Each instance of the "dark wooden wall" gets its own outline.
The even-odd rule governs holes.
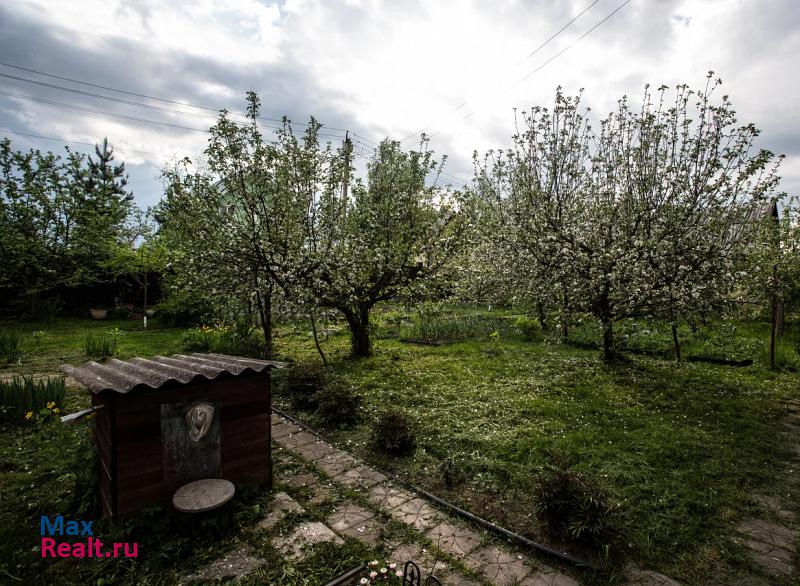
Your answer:
[[[93,396],[93,404],[103,404],[104,408],[98,412],[95,422],[96,442],[100,460],[100,487],[103,515],[115,517],[154,505],[171,506],[172,491],[165,491],[161,441],[161,404],[204,399],[220,405],[219,413],[221,428],[222,477],[233,482],[269,484],[272,478],[269,373],[169,389],[165,388],[132,394],[106,393]]]

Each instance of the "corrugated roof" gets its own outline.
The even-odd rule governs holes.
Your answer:
[[[135,357],[127,361],[112,359],[103,364],[91,361],[80,367],[64,365],[60,368],[94,393],[107,391],[126,393],[133,391],[158,389],[169,384],[179,384],[186,385],[215,380],[222,380],[260,373],[269,368],[283,368],[287,363],[246,358],[213,353],[204,354],[194,353],[190,355],[179,354],[170,357],[158,356],[148,359]]]

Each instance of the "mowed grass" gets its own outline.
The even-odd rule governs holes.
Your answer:
[[[421,346],[401,343],[392,328],[379,327],[374,356],[359,361],[348,359],[349,343],[346,328],[323,342],[333,375],[364,399],[359,424],[330,432],[337,444],[381,467],[388,468],[467,509],[537,540],[552,542],[535,519],[533,491],[538,475],[553,458],[563,460],[605,489],[618,510],[611,558],[633,560],[689,583],[741,583],[737,573],[749,570],[745,555],[733,539],[736,522],[758,511],[750,494],[779,494],[785,505],[798,511],[795,496],[782,480],[791,447],[778,429],[785,410],[780,401],[800,396],[800,373],[770,371],[757,360],[755,366],[740,368],[697,362],[680,364],[657,357],[633,353],[612,367],[601,362],[599,350],[562,345],[555,339],[530,344],[503,330],[500,336],[438,346]],[[77,437],[60,439],[51,445],[82,446],[76,453],[48,453],[32,427],[3,433],[3,486],[15,493],[17,505],[2,508],[9,547],[16,527],[33,527],[37,515],[74,509],[73,467],[86,459],[88,443],[75,427],[64,431]],[[60,364],[86,362],[83,346],[86,334],[102,334],[116,327],[126,332],[118,337],[119,358],[182,352],[182,330],[153,325],[144,332],[139,321],[102,321],[59,319],[54,324],[34,323],[10,324],[25,334],[21,363],[0,367],[0,374],[56,372]],[[419,449],[413,457],[394,459],[375,454],[369,443],[370,422],[383,408],[400,407],[408,412],[417,426]],[[299,363],[320,362],[311,338],[304,328],[283,325],[277,328],[276,348],[281,357]],[[744,349],[761,347],[765,329],[763,325],[739,326]],[[86,393],[68,389],[67,412],[84,404]],[[17,551],[6,566],[14,576],[26,556]],[[460,477],[456,484],[445,482],[444,468]],[[788,330],[786,339],[797,340],[796,330]],[[161,552],[169,559],[175,551]]]
[[[724,581],[748,564],[733,539],[735,522],[756,510],[750,494],[775,492],[791,447],[779,432],[779,421],[786,411],[780,401],[800,396],[800,376],[796,373],[775,373],[761,366],[739,368],[703,363],[681,363],[636,354],[613,366],[604,364],[597,350],[576,348],[555,343],[533,344],[512,339],[479,340],[436,347],[408,345],[393,339],[377,340],[374,357],[359,361],[347,360],[347,336],[342,334],[325,343],[334,374],[364,398],[362,423],[351,428],[332,432],[335,440],[361,456],[393,470],[466,508],[525,535],[548,541],[533,514],[532,490],[538,475],[553,458],[565,461],[604,488],[618,508],[616,525],[619,531],[610,555],[631,559],[693,584]],[[419,449],[412,458],[393,460],[374,454],[369,441],[369,424],[377,412],[388,407],[405,408],[417,424]],[[316,360],[310,340],[297,336],[280,341],[279,350],[301,363]],[[444,466],[463,474],[463,482],[447,487],[442,474]]]
[[[73,318],[60,318],[52,322],[0,322],[0,329],[13,329],[23,334],[22,355],[19,361],[7,364],[0,362],[0,375],[12,373],[26,374],[56,372],[62,364],[79,364],[97,357],[86,356],[84,347],[88,335],[99,336],[118,329],[116,357],[122,359],[138,356],[148,357],[159,354],[173,354],[182,351],[181,338],[184,330],[162,326],[155,320],[149,320],[148,328],[144,330],[142,320],[96,320]]]

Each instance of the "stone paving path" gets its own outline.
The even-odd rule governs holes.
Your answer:
[[[263,517],[257,524],[256,530],[271,531],[291,515],[299,515],[298,523],[272,541],[273,545],[289,560],[301,559],[307,546],[322,542],[343,543],[344,539],[352,538],[373,549],[389,552],[388,561],[397,563],[399,568],[408,560],[416,561],[424,575],[435,574],[443,584],[461,586],[578,586],[577,574],[570,568],[556,567],[522,550],[518,550],[470,524],[447,514],[419,496],[395,484],[384,475],[281,417],[272,415],[272,435],[276,457],[286,450],[308,464],[302,469],[275,477],[276,490]],[[249,575],[261,563],[250,546],[244,545],[202,569],[188,580]],[[681,586],[676,582],[658,573],[631,566],[626,569],[627,583],[642,586]],[[304,506],[322,506],[326,512],[315,521],[300,521],[306,511]],[[280,488],[299,494],[297,501]],[[343,491],[351,496],[341,499]],[[386,530],[393,523],[395,530]],[[312,473],[314,467],[320,474]]]
[[[373,547],[380,544],[387,517],[404,525],[426,538],[431,548],[422,547],[417,543],[389,543],[390,560],[402,564],[409,559],[416,561],[424,572],[432,571],[447,584],[468,585],[486,583],[498,586],[508,585],[531,586],[577,586],[578,582],[568,573],[545,564],[520,551],[492,544],[484,533],[444,513],[423,499],[388,480],[386,476],[364,465],[352,457],[278,416],[273,415],[273,439],[276,444],[297,454],[313,464],[334,483],[340,484],[362,495],[370,506],[350,502],[339,507],[326,519],[325,525],[338,537],[351,537]],[[290,485],[309,487],[317,496],[317,490],[325,490],[316,477],[308,473],[279,480]],[[287,508],[284,494],[274,497],[280,508]],[[454,563],[474,572],[470,578],[469,573],[454,567]],[[446,553],[446,558],[438,556],[434,552]]]
[[[769,583],[790,583],[793,577],[797,579],[795,563],[800,535],[797,528],[795,513],[784,508],[779,497],[759,494],[755,494],[751,497],[766,512],[765,516],[745,520],[737,528],[741,542],[748,551],[753,561],[769,579]],[[793,493],[800,489],[800,447],[800,401],[794,400],[786,403],[787,415],[781,424],[783,428],[781,434],[795,449],[794,459],[788,463],[787,478]]]

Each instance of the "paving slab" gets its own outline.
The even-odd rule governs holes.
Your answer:
[[[551,569],[545,569],[538,567],[534,572],[518,582],[519,586],[580,586],[580,583],[570,576],[564,573]]]
[[[632,564],[625,567],[624,573],[627,580],[626,584],[633,586],[681,586],[680,583],[664,575],[652,570],[648,570]]]
[[[362,465],[358,465],[334,477],[335,481],[345,484],[351,488],[358,490],[365,490],[387,480],[386,476],[368,467]]]
[[[414,495],[387,482],[372,487],[366,497],[370,502],[379,507],[386,509],[394,508],[413,498]]]
[[[763,554],[755,553],[751,552],[751,558],[769,574],[777,576],[781,575],[786,576],[791,576],[794,572],[794,568],[792,564],[780,560],[774,557]]]
[[[350,503],[343,506],[339,507],[326,519],[326,523],[333,529],[340,532],[353,526],[361,524],[375,516],[373,512],[353,503]]]
[[[469,554],[463,561],[466,565],[482,573],[485,578],[492,584],[496,586],[508,586],[520,582],[530,574],[531,569],[522,562],[521,556],[507,552],[495,546],[485,546]]]
[[[419,568],[423,578],[422,583],[424,584],[426,576],[432,574],[439,578],[449,570],[449,565],[441,560],[437,560],[427,549],[415,544],[401,544],[393,549],[389,557],[390,561],[396,563],[399,570],[403,570],[406,562],[413,561]]]
[[[259,529],[271,529],[275,526],[290,513],[302,514],[306,511],[297,502],[284,492],[280,492],[274,495],[267,508],[267,512],[265,516],[257,525]]]
[[[297,473],[278,479],[278,484],[289,486],[296,488],[309,488],[317,485],[319,481],[318,477],[313,474],[307,473]]]
[[[354,538],[360,541],[366,545],[372,547],[378,546],[381,541],[385,524],[381,518],[373,517],[361,522],[353,525],[338,532],[342,535]]]
[[[305,548],[310,545],[318,543],[331,542],[342,545],[345,542],[328,527],[324,524],[320,522],[308,522],[300,525],[287,537],[276,539],[273,544],[285,554],[289,557],[295,559],[301,557]]]
[[[295,451],[309,461],[313,462],[326,456],[334,454],[338,451],[329,444],[321,440],[317,440],[306,444],[297,446]]]
[[[189,582],[200,581],[223,580],[229,581],[238,579],[251,573],[259,566],[267,562],[255,555],[255,549],[251,546],[247,545],[243,545],[219,559],[212,562],[201,569],[197,573],[185,578]]]
[[[293,433],[298,433],[302,430],[297,426],[284,421],[280,422],[280,423],[272,425],[271,432],[271,436],[273,440],[276,440],[287,436]]]
[[[402,523],[412,526],[421,531],[425,531],[432,528],[442,522],[444,519],[439,512],[422,499],[415,497],[410,500],[388,511],[391,516]]]
[[[305,431],[298,431],[298,432],[285,435],[275,438],[275,441],[284,446],[294,451],[301,446],[311,443],[317,440],[316,436]]]
[[[329,476],[334,477],[359,465],[358,461],[345,453],[339,451],[333,454],[325,456],[315,462],[316,466]]]
[[[797,531],[772,522],[760,519],[751,519],[744,522],[736,528],[739,532],[749,536],[758,541],[776,546],[790,551],[794,551],[797,545],[798,535]]]
[[[763,507],[771,512],[783,520],[793,523],[796,519],[796,516],[794,512],[783,509],[781,505],[780,501],[777,497],[761,495],[751,495],[752,499]]]
[[[481,542],[481,538],[479,534],[471,530],[451,522],[446,521],[437,525],[427,533],[428,538],[441,550],[457,558],[463,557],[480,546]]]
[[[757,554],[762,554],[790,564],[793,562],[794,556],[792,552],[776,546],[758,541],[747,539],[743,543],[746,547]]]

